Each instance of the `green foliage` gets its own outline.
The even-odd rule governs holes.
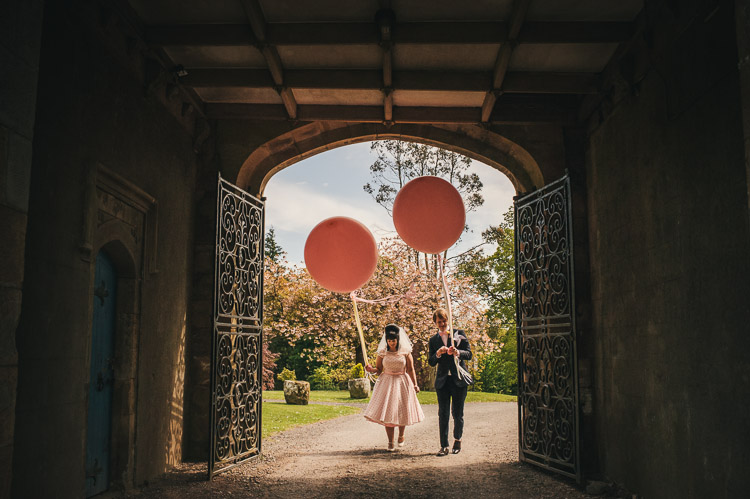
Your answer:
[[[368,183],[362,188],[390,213],[395,196],[400,188],[414,178],[426,175],[438,176],[452,183],[462,196],[467,211],[472,211],[485,202],[481,194],[483,185],[477,174],[468,172],[472,159],[457,153],[429,145],[397,140],[373,141],[371,149],[377,156],[377,160],[369,167],[373,183]]]
[[[502,338],[505,342],[501,350],[489,353],[484,355],[479,358],[477,372],[475,378],[475,389],[484,392],[511,394],[516,394],[518,382],[517,375],[517,361],[515,331],[509,331],[504,334]]]
[[[295,372],[287,368],[285,368],[278,374],[277,378],[281,381],[292,380],[296,380],[296,377]]]
[[[484,231],[482,235],[486,243],[498,245],[492,254],[486,255],[481,251],[470,253],[461,258],[458,267],[458,274],[472,278],[474,288],[489,307],[485,314],[487,321],[491,326],[488,334],[496,333],[502,329],[515,329],[515,272],[514,247],[513,209],[505,213],[503,222]]]
[[[296,379],[306,380],[311,374],[322,363],[309,353],[320,346],[315,338],[302,338],[291,344],[282,336],[275,336],[269,341],[270,347],[273,351],[280,355],[276,363],[279,367],[284,366],[289,369],[293,370],[296,374]]]
[[[308,378],[311,385],[311,389],[316,390],[334,390],[339,389],[344,390],[348,388],[348,380],[354,377],[360,378],[364,377],[364,369],[361,363],[354,366],[343,366],[336,368],[324,365],[318,366]]]
[[[286,253],[280,245],[276,242],[275,235],[275,231],[273,227],[270,227],[267,232],[264,243],[264,253],[266,257],[275,263],[280,263],[286,255]]]
[[[343,390],[348,389],[348,381],[350,378],[349,374],[351,369],[347,366],[343,366],[338,368],[332,368],[330,371],[330,376],[332,381],[338,388]]]
[[[515,273],[514,248],[513,208],[504,214],[502,223],[483,232],[485,242],[497,245],[495,251],[487,256],[482,250],[462,256],[457,271],[462,275],[471,278],[475,290],[487,307],[484,314],[487,326],[487,334],[496,346],[477,356],[477,363],[474,390],[486,392],[513,394],[517,393],[517,361],[515,319]]]
[[[349,372],[349,378],[352,379],[364,378],[365,376],[365,371],[363,365],[360,363],[358,363],[352,367]]]
[[[323,365],[318,367],[313,371],[312,375],[308,377],[308,382],[309,380],[311,390],[334,390],[338,389],[338,384],[332,375],[332,370],[327,366]]]

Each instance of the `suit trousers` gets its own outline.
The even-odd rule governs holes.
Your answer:
[[[454,438],[460,440],[462,436],[464,424],[463,414],[464,410],[464,405],[468,389],[467,387],[459,387],[454,384],[453,380],[449,376],[442,388],[436,388],[436,392],[438,403],[438,408],[440,439],[440,443],[441,447],[448,447],[448,432],[450,415],[452,414],[454,422],[453,434]]]

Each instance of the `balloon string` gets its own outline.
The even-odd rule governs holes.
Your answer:
[[[371,300],[362,298],[357,295],[358,290],[353,291],[350,295],[353,301],[369,304],[382,304],[395,303],[399,301],[404,298],[413,294],[414,283],[412,282],[410,286],[408,291],[400,295],[391,295],[381,298]]]
[[[442,282],[443,294],[447,305],[448,319],[448,329],[451,341],[451,346],[455,347],[455,343],[453,331],[452,306],[447,284],[443,263],[442,255],[438,252],[437,257]],[[454,356],[454,361],[458,369],[459,367],[458,357]]]
[[[350,296],[351,296],[353,305],[355,320],[360,340],[363,357],[364,366],[370,363],[367,355],[363,333],[356,302],[353,291]]]
[[[448,290],[443,264],[442,255],[438,253],[437,256],[438,263],[442,284],[443,295],[447,305],[448,319],[448,330],[450,333],[451,341],[451,345],[454,346],[453,330],[452,317],[452,309],[450,297]]]

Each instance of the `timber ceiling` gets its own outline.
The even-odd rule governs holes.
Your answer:
[[[205,116],[212,118],[399,123],[529,123],[569,121],[584,96],[598,93],[601,74],[621,44],[632,39],[636,19],[643,6],[643,0],[331,0],[302,1],[280,0],[132,0],[128,1],[143,27],[147,43],[161,54],[168,66],[185,68],[179,82],[192,90]]]

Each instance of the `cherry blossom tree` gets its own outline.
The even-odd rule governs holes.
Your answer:
[[[280,355],[277,369],[288,367],[295,370],[299,378],[306,378],[317,366],[326,365],[335,368],[347,368],[356,362],[361,362],[361,351],[353,313],[352,299],[347,295],[328,291],[318,285],[304,269],[289,267],[282,262],[267,261],[265,273],[266,297],[264,311],[264,330],[272,350]],[[358,308],[370,364],[374,363],[376,349],[386,323],[395,323],[405,328],[414,346],[415,367],[420,384],[428,383],[435,368],[427,367],[427,342],[435,330],[431,319],[435,308],[445,306],[441,291],[441,283],[431,274],[425,273],[409,256],[411,250],[398,239],[383,241],[380,246],[380,258],[376,272],[358,293],[365,300],[376,300],[387,297],[392,299],[373,303],[359,303]],[[487,336],[483,306],[474,293],[470,278],[456,276],[449,272],[446,276],[453,304],[454,326],[465,330],[472,343],[473,348],[481,350],[493,347],[493,341]]]

